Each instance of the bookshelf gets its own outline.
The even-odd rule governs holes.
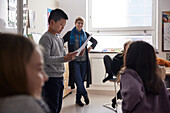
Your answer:
[[[63,98],[69,94],[71,93],[71,88],[72,87],[68,86],[69,78],[69,68],[68,63],[64,63],[65,69],[66,70],[64,74],[64,78],[63,82],[64,80],[64,85]]]

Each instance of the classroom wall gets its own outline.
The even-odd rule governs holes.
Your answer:
[[[58,7],[64,10],[67,14],[69,19],[68,20],[64,29],[61,34],[62,37],[68,30],[72,30],[75,25],[74,22],[76,18],[76,17],[80,16],[86,19],[86,0],[57,0],[58,4]],[[87,26],[84,26],[84,30],[85,28]]]
[[[65,27],[65,28],[61,34],[62,37],[67,31],[72,29],[74,26],[74,21],[77,16],[81,16],[85,18],[86,18],[86,0],[47,0],[28,0],[28,9],[36,11],[35,22],[35,28],[33,29],[29,29],[29,32],[34,32],[41,33],[43,34],[47,29],[44,28],[46,23],[45,22],[45,17],[43,16],[47,15],[47,8],[49,8],[53,9],[58,7],[62,9],[68,14],[69,18]],[[158,57],[160,57],[166,59],[166,53],[168,52],[162,52],[162,27],[162,21],[161,12],[163,11],[170,10],[169,3],[170,5],[170,0],[158,0],[158,23],[157,21],[158,27],[157,35],[158,37],[158,46],[159,52]],[[7,12],[6,13],[7,7],[7,0],[0,0],[0,18],[3,18],[6,22],[7,24]],[[86,24],[84,27],[85,30],[86,26]]]
[[[46,19],[47,15],[47,8],[53,9],[57,8],[58,4],[59,3],[55,0],[28,0],[28,9],[31,10],[35,11],[35,28],[29,28],[28,31],[29,33],[34,32],[43,34],[47,29],[46,26],[47,28],[47,17]]]
[[[44,24],[47,24],[44,21],[44,15],[48,14],[47,13],[46,9],[49,8],[51,9],[60,8],[66,12],[68,16],[69,19],[68,19],[65,27],[61,34],[62,37],[67,31],[72,29],[74,26],[74,21],[77,16],[83,16],[81,17],[86,18],[86,0],[48,0],[50,1],[44,0],[28,0],[28,7],[31,11],[32,10],[36,11],[36,17],[35,15],[36,21],[36,28],[33,29],[29,28],[29,33],[34,32],[41,33],[45,32],[44,29]]]

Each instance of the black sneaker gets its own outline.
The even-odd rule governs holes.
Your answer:
[[[116,102],[116,98],[113,98],[112,101],[112,108],[115,108]]]
[[[113,79],[113,73],[108,73],[108,76],[105,78],[104,78],[102,82],[104,83],[108,80]]]
[[[89,103],[89,99],[87,95],[84,100],[87,106]]]
[[[81,107],[85,106],[84,105],[81,101],[76,101],[76,104]]]

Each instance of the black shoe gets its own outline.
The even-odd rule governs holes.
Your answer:
[[[89,100],[88,96],[84,97],[85,99],[84,100],[87,106],[89,104]]]
[[[104,83],[108,80],[113,79],[113,74],[112,73],[108,73],[108,76],[107,77],[103,79],[103,83]]]
[[[84,105],[81,101],[76,101],[76,104],[81,107],[85,106]]]
[[[107,76],[106,78],[104,78],[102,82],[104,83],[108,80]]]
[[[116,98],[113,98],[112,101],[112,107],[115,108],[116,102]]]

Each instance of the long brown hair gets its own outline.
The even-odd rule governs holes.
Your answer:
[[[159,94],[160,90],[163,85],[163,83],[161,79],[158,76],[156,72],[157,63],[156,62],[156,57],[154,49],[149,43],[142,41],[138,41],[131,43],[126,53],[125,54],[125,59],[124,64],[126,68],[131,69],[132,69],[137,72],[140,77],[142,80],[143,81],[146,93],[147,94]]]
[[[26,69],[26,65],[28,62],[35,49],[36,46],[35,45],[32,41],[24,37],[19,35],[7,34],[0,34],[0,88],[1,90],[0,97],[4,97],[13,95],[22,94],[29,94],[29,93],[27,90]]]

